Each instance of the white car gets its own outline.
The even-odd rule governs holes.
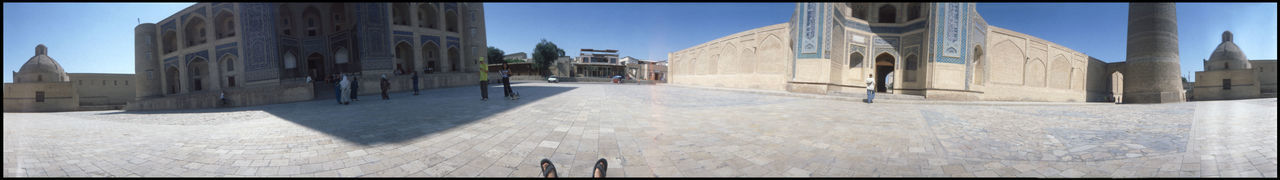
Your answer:
[[[547,80],[548,83],[557,83],[559,82],[557,78],[553,76],[550,76]]]

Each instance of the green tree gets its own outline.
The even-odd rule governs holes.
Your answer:
[[[549,69],[556,59],[560,57],[565,55],[564,50],[559,48],[553,43],[543,38],[535,47],[533,54],[534,67],[540,74],[544,76],[549,74]]]
[[[488,53],[486,57],[487,60],[486,60],[488,64],[499,64],[503,62],[503,57],[505,54],[505,52],[495,47],[489,45],[488,49]]]

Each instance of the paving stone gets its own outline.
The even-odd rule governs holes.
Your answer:
[[[869,104],[822,97],[781,96],[666,85],[629,85],[578,83],[553,84],[526,82],[514,84],[526,97],[521,100],[474,101],[475,87],[432,89],[417,97],[395,92],[392,100],[359,101],[345,106],[322,100],[263,106],[198,110],[130,111],[98,111],[4,114],[5,177],[55,177],[284,176],[355,177],[363,176],[466,177],[537,177],[539,160],[549,157],[566,176],[588,174],[595,159],[610,159],[610,177],[758,177],[763,176],[878,177],[1276,177],[1276,107],[1275,98],[1162,104],[1054,104],[987,102],[942,104],[903,102]],[[624,112],[598,107],[636,107]]]

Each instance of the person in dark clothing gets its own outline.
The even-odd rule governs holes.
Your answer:
[[[482,101],[487,101],[488,89],[487,91],[488,83],[488,67],[484,62],[484,57],[479,57],[479,59],[476,64],[480,68],[479,71],[479,78],[480,76],[479,82],[481,91]]]
[[[413,86],[414,94],[415,96],[419,94],[419,90],[418,86],[419,82],[418,73],[417,74],[416,70],[411,78]]]
[[[390,87],[390,83],[385,74],[382,75],[380,86],[381,84],[381,91],[382,99],[384,100],[388,100],[389,98],[388,93],[387,93]]]
[[[358,96],[359,80],[358,82],[359,76],[355,75],[352,75],[353,78],[350,78],[351,81],[350,90],[351,91],[349,96],[352,101],[358,101]]]
[[[504,97],[506,97],[510,99],[514,99],[513,93],[510,84],[510,69],[509,65],[505,62],[503,62],[503,66],[501,71],[500,69],[500,73],[502,77],[502,81],[504,88]]]

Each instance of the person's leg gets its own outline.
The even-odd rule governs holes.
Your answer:
[[[510,87],[509,78],[507,77],[503,77],[502,80],[503,85],[504,97],[510,97],[512,96]]]
[[[868,95],[867,99],[868,103],[872,103],[875,95],[875,91],[873,90],[868,90],[867,95],[868,93]]]
[[[487,81],[482,81],[484,80],[480,81],[480,86],[481,90],[482,100],[487,100]]]

